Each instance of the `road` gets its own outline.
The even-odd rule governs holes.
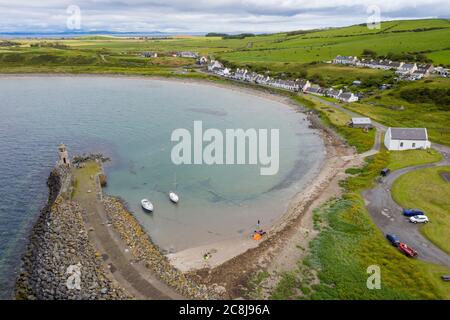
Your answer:
[[[420,169],[438,166],[446,166],[450,165],[450,147],[433,143],[431,147],[438,151],[443,155],[444,159],[437,163],[415,166],[402,169],[395,171],[382,180],[375,188],[362,192],[367,208],[373,220],[378,227],[384,234],[391,233],[397,235],[401,241],[406,243],[418,251],[420,259],[429,262],[444,265],[450,267],[450,256],[424,237],[420,231],[420,225],[411,224],[408,219],[402,215],[402,208],[392,199],[391,192],[392,186],[396,179],[405,174]],[[373,121],[372,122],[377,131],[373,148],[369,151],[359,155],[363,158],[379,152],[381,145],[381,134],[387,130],[387,127],[377,122]],[[338,104],[328,101],[319,97],[310,95],[312,99],[318,101],[343,112],[352,117],[361,117],[361,115],[346,109]]]
[[[441,161],[437,163],[410,167],[398,170],[389,175],[379,184],[374,188],[363,192],[362,194],[366,202],[366,206],[373,220],[384,234],[394,234],[398,236],[402,242],[406,243],[415,249],[419,254],[420,259],[433,263],[444,265],[450,267],[450,256],[446,253],[437,247],[430,241],[424,237],[420,231],[420,225],[416,225],[409,222],[408,218],[402,215],[402,208],[392,199],[391,192],[392,186],[396,179],[405,174],[420,169],[446,165],[450,165],[450,161],[448,156],[450,153],[450,148],[445,147],[446,151],[442,151],[442,146],[434,146],[437,150],[439,147],[446,157]]]
[[[375,140],[372,149],[359,155],[362,158],[368,157],[373,155],[379,152],[381,147],[381,137],[383,132],[386,132],[387,127],[377,122],[372,120],[372,124],[376,131]],[[319,102],[338,110],[352,117],[366,117],[362,115],[344,108],[340,105],[313,95],[308,95],[311,99]]]

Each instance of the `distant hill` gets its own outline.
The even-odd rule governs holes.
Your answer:
[[[419,20],[383,21],[379,29],[371,29],[362,24],[339,28],[329,28],[320,30],[294,31],[269,35],[250,37],[246,37],[238,48],[224,53],[220,55],[222,59],[238,65],[246,64],[259,65],[268,65],[284,63],[299,64],[331,60],[337,55],[360,55],[366,49],[374,50],[378,56],[388,55],[395,56],[408,54],[413,55],[424,55],[435,64],[450,65],[450,19],[423,19]],[[247,42],[252,42],[251,49],[246,46]]]

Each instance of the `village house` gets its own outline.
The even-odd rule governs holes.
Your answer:
[[[337,98],[337,99],[348,103],[355,102],[359,100],[358,96],[357,96],[351,92],[342,92]]]
[[[396,72],[396,74],[406,76],[404,75],[409,75],[413,73],[417,70],[417,64],[415,63],[405,63],[399,67]]]
[[[450,73],[450,69],[446,69],[442,67],[437,67],[433,69],[433,73],[437,74],[442,77],[448,77]]]
[[[200,65],[206,65],[208,61],[207,57],[203,56],[201,57],[197,60],[197,64]]]
[[[189,51],[181,51],[183,52],[178,52],[178,54],[176,54],[180,57],[187,58],[198,58],[198,53],[196,53]]]
[[[320,86],[311,86],[305,90],[305,93],[316,95],[323,96],[325,95],[325,91],[327,90],[321,88]]]
[[[247,69],[241,69],[237,68],[235,73],[232,75],[233,79],[240,81],[244,81],[246,78],[248,71]]]
[[[298,81],[298,83],[300,91],[305,92],[310,86],[311,88],[311,84],[308,80],[302,79]]]
[[[420,74],[424,77],[427,77],[433,72],[434,68],[432,64],[426,64],[424,65],[419,65],[415,71],[413,72],[416,73]]]
[[[388,129],[385,135],[384,144],[388,150],[394,150],[399,151],[399,150],[422,149],[426,149],[430,148],[431,144],[428,139],[427,128],[388,128]]]
[[[156,58],[158,57],[158,53],[154,52],[143,52],[142,55],[143,56],[147,58]]]
[[[356,63],[356,66],[361,67],[368,67],[372,66],[373,62],[373,59],[366,59],[364,58],[360,60]]]
[[[353,56],[344,56],[338,55],[333,61],[334,64],[354,65],[357,63],[358,59],[357,57]]]
[[[221,69],[225,68],[224,67],[224,65],[217,60],[211,60],[211,61],[208,66],[208,71],[213,72],[216,70]]]
[[[271,82],[268,84],[274,87],[291,91],[298,92],[299,90],[299,86],[298,82],[290,80],[275,80]]]
[[[405,62],[401,62],[391,61],[390,63],[391,69],[395,70],[399,70],[397,69],[400,68],[404,63]]]
[[[339,95],[342,94],[343,91],[341,89],[337,90],[337,89],[330,88],[326,90],[325,94],[327,97],[331,97],[337,99],[338,99]]]
[[[372,123],[370,118],[364,117],[356,117],[351,119],[350,126],[356,128],[368,128],[366,129],[372,128]]]

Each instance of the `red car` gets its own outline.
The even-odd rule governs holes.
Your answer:
[[[408,256],[412,257],[416,257],[418,254],[415,250],[410,247],[409,247],[404,243],[400,243],[398,247],[398,248]]]

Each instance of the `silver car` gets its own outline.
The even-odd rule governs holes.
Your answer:
[[[415,223],[428,223],[429,221],[428,217],[424,215],[416,215],[418,216],[413,216],[409,218],[410,222]]]

